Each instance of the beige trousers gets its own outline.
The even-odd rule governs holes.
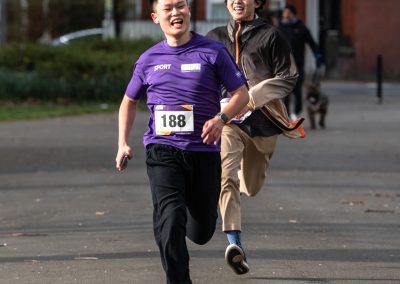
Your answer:
[[[242,193],[248,196],[254,196],[260,191],[267,177],[267,171],[271,157],[274,151],[278,135],[267,137],[257,137],[251,138],[237,126],[232,123],[223,127],[221,139],[221,157],[222,167],[221,192],[219,202],[220,211],[222,218],[222,231],[237,230],[241,230],[241,213],[240,194]]]

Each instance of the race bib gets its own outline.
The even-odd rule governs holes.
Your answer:
[[[178,134],[182,135],[189,134],[193,133],[194,129],[193,105],[177,105],[173,106],[169,105],[157,105],[154,109],[154,118],[156,135],[167,135]]]

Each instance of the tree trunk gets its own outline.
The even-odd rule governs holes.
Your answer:
[[[49,30],[49,6],[50,0],[43,0],[42,5],[42,11],[44,26],[43,32],[39,40],[40,42],[45,43],[49,43],[51,40],[51,36]]]

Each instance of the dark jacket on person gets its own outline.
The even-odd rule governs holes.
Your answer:
[[[282,22],[284,21],[279,22],[279,29],[284,33],[288,40],[292,49],[292,52],[295,59],[296,65],[301,73],[304,68],[305,46],[306,42],[313,52],[317,60],[319,59],[320,55],[319,47],[314,40],[308,28],[304,25],[300,19],[296,18],[294,21],[286,22]]]
[[[291,122],[289,118],[285,107],[281,99],[290,94],[296,83],[298,75],[295,63],[290,51],[290,47],[284,36],[274,27],[268,24],[265,19],[256,17],[253,21],[240,22],[230,21],[227,26],[218,27],[209,32],[207,36],[216,40],[223,42],[235,59],[240,68],[245,75],[248,81],[250,100],[248,106],[254,113],[238,126],[240,127],[252,136],[269,136],[281,133],[292,138],[305,137],[304,129],[302,128],[303,118]]]

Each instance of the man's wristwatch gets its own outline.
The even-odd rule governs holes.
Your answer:
[[[228,120],[228,118],[225,114],[220,112],[221,113],[217,113],[215,116],[219,118],[223,121],[224,124],[227,124]]]

